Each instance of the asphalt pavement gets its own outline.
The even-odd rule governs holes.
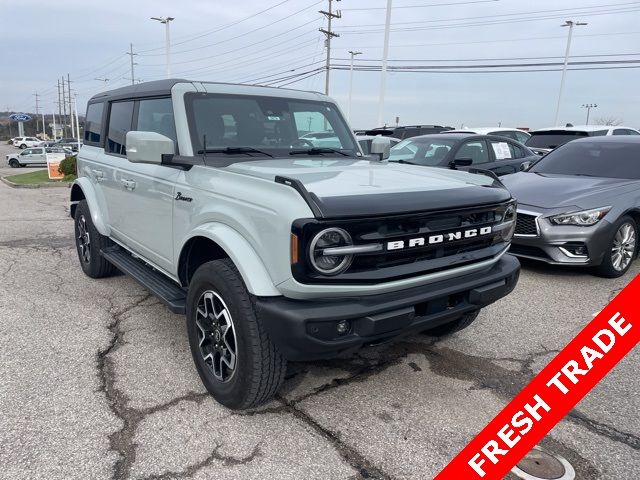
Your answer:
[[[440,341],[422,334],[329,361],[290,364],[286,382],[275,401],[250,412],[232,412],[218,405],[204,390],[192,364],[183,317],[171,313],[135,282],[122,275],[96,281],[84,276],[79,266],[68,209],[68,188],[14,189],[0,182],[0,479],[106,478],[327,479],[430,479],[622,288],[639,272],[640,262],[622,279],[605,280],[581,271],[525,263],[520,281],[514,293],[483,311],[471,328]],[[640,478],[640,381],[637,371],[640,349],[636,348],[540,443],[546,450],[565,458],[575,467],[577,480]],[[1,165],[0,175],[26,172]],[[0,145],[0,163],[10,147]]]

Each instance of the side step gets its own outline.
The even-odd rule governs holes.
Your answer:
[[[135,258],[125,250],[117,245],[101,251],[102,256],[121,271],[135,280],[147,289],[167,305],[172,312],[179,314],[185,314],[186,310],[186,300],[187,292],[167,277],[141,261]]]

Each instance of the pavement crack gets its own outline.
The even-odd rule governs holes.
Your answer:
[[[109,356],[124,344],[124,332],[121,327],[121,322],[129,312],[141,305],[150,298],[151,294],[138,297],[136,301],[124,308],[117,310],[110,299],[110,312],[112,316],[112,322],[108,325],[108,329],[111,334],[111,339],[107,347],[97,353],[97,366],[100,383],[100,391],[104,392],[111,412],[122,422],[122,427],[109,436],[110,449],[117,453],[119,457],[113,467],[112,478],[116,480],[128,478],[136,457],[136,446],[134,439],[138,426],[148,416],[168,409],[183,401],[201,402],[210,395],[200,392],[190,392],[163,404],[143,409],[134,408],[129,406],[126,394],[116,387],[116,378],[115,363]]]
[[[282,403],[286,408],[285,410],[311,428],[330,443],[340,455],[357,473],[355,478],[360,480],[364,479],[379,480],[392,480],[393,477],[377,467],[356,450],[342,441],[336,433],[324,427],[317,422],[306,412],[296,407],[296,403],[288,400],[276,394],[276,399]]]
[[[572,422],[581,425],[590,431],[598,435],[603,436],[613,441],[624,444],[635,450],[640,450],[640,437],[631,433],[621,431],[609,425],[591,419],[584,414],[577,410],[572,410],[567,416]]]

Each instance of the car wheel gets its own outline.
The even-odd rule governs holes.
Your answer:
[[[596,269],[596,273],[600,276],[608,278],[616,278],[625,274],[631,266],[633,259],[637,256],[638,236],[637,225],[631,217],[624,216],[616,222],[613,235],[610,241],[601,264]]]
[[[12,168],[18,168],[21,166],[19,162],[15,159],[11,159],[9,162],[9,166]]]
[[[27,148],[27,145],[26,144],[22,144],[18,147],[21,149],[23,149]]]
[[[113,245],[110,239],[100,234],[94,226],[89,208],[86,200],[82,200],[77,205],[74,218],[76,247],[79,259],[83,272],[88,276],[92,278],[101,278],[111,276],[116,273],[117,269],[102,256],[100,252],[101,250]]]
[[[449,335],[462,330],[468,327],[475,321],[481,310],[477,310],[464,315],[453,321],[428,330],[424,331],[426,335],[438,337]]]
[[[199,267],[190,282],[187,303],[187,328],[191,351],[198,373],[205,387],[218,402],[232,409],[244,409],[256,406],[269,400],[276,392],[283,381],[286,370],[286,361],[269,338],[255,310],[255,304],[234,264],[228,259],[208,262]]]

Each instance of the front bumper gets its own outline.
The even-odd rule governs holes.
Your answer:
[[[461,316],[488,305],[505,296],[514,289],[518,279],[520,268],[518,260],[513,256],[505,255],[490,268],[471,274],[409,289],[384,294],[325,300],[296,300],[283,297],[256,297],[257,311],[271,339],[287,359],[298,361],[332,357],[343,352],[356,349],[368,344],[379,343],[395,337],[432,328],[456,320]],[[350,326],[349,333],[338,335],[337,323],[348,319]]]
[[[590,227],[585,227],[565,225],[554,225],[541,214],[537,219],[538,230],[537,235],[528,236],[514,235],[509,253],[516,256],[545,262],[549,264],[560,265],[581,266],[588,267],[600,265],[614,233],[614,225],[605,219]],[[579,255],[575,255],[575,249],[583,246],[584,252]]]

